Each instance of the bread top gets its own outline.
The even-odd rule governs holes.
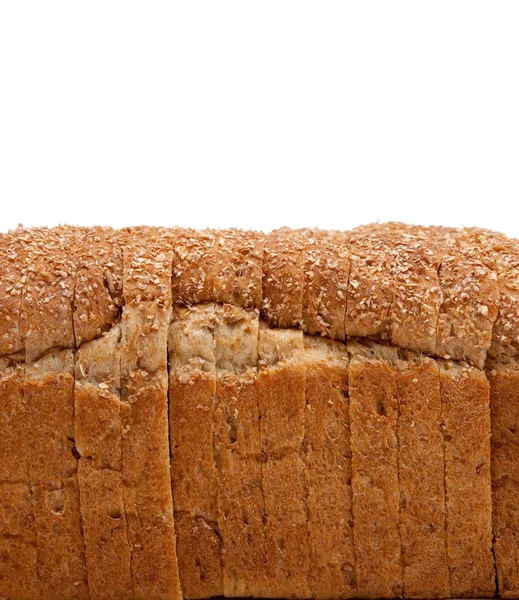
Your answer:
[[[15,230],[0,236],[0,356],[31,363],[55,348],[77,348],[107,332],[120,321],[123,304],[153,301],[170,311],[210,302],[260,310],[261,317],[270,327],[293,328],[343,342],[350,336],[375,339],[396,347],[470,364],[483,369],[487,356],[502,361],[516,358],[519,354],[519,241],[489,230],[414,226],[397,223],[376,224],[344,232],[337,231],[281,229],[267,234],[232,229],[199,231],[179,228],[138,227],[125,229],[64,227]]]

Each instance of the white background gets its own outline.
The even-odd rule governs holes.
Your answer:
[[[17,225],[53,225],[59,223],[125,225],[237,226],[267,230],[283,225],[345,228],[376,220],[486,226],[519,236],[519,35],[519,2],[421,2],[269,1],[101,2],[0,0],[0,232]]]

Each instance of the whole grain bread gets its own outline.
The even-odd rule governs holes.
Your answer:
[[[281,229],[268,234],[238,230],[198,230],[138,227],[119,230],[98,227],[20,228],[0,236],[0,598],[194,598],[228,596],[321,598],[372,597],[493,597],[497,590],[503,598],[519,595],[519,528],[515,446],[517,367],[519,344],[519,241],[482,229],[431,228],[390,223],[363,226],[349,232]]]

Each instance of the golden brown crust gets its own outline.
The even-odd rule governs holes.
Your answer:
[[[0,236],[0,356],[20,354],[20,358],[24,358],[24,344],[20,327],[21,308],[23,284],[23,277],[22,273],[24,258],[23,241],[18,233],[25,231],[20,229]]]
[[[345,332],[346,336],[368,337],[372,336],[387,339],[390,334],[390,317],[393,298],[393,290],[392,279],[393,275],[392,258],[388,251],[389,247],[388,237],[382,229],[370,230],[359,229],[344,233],[344,242],[350,254],[350,266],[347,295],[345,322]]]
[[[170,439],[172,460],[171,465],[179,564],[183,593],[186,598],[203,598],[223,595],[223,578],[221,552],[221,538],[218,527],[217,486],[218,476],[213,454],[214,418],[216,395],[216,351],[214,339],[215,315],[214,303],[191,308],[176,309],[170,327],[168,344],[170,360]]]
[[[302,313],[303,326],[304,332],[312,335],[317,334],[342,341],[345,339],[345,322],[347,291],[350,266],[349,255],[345,246],[340,243],[315,233],[308,234],[312,242],[307,249],[304,269],[305,279]]]
[[[304,358],[303,333],[297,330],[270,329],[263,324],[260,328],[259,341],[259,359],[260,369],[258,376],[262,462],[262,476],[266,518],[266,562],[269,596],[276,597],[309,598],[310,594],[308,582],[309,558],[307,512],[307,493],[303,453],[306,401],[305,396],[306,378]]]
[[[258,359],[258,337],[259,315],[258,310],[248,311],[227,304],[217,308],[215,329],[216,373],[217,378],[214,445],[218,478],[218,515],[219,529],[222,540],[222,556],[224,597],[261,597],[269,592],[265,569],[265,556],[264,505],[261,475],[259,407],[258,388],[256,380]]]
[[[79,455],[78,476],[90,595],[92,600],[129,598],[133,596],[127,521],[122,473],[122,414],[124,407],[120,400],[120,328],[116,326],[100,338],[82,345],[76,354],[74,395],[75,411],[74,417],[76,445]]]
[[[27,229],[21,234],[24,246],[24,266],[22,271],[23,295],[20,325],[25,348],[27,362],[35,361],[53,348],[75,348],[73,317],[73,308],[78,246],[81,246],[81,233],[74,228],[57,227],[52,229]]]
[[[386,359],[377,356],[377,347],[372,345],[366,354],[365,347],[355,342],[348,342],[350,356],[349,384],[351,429],[354,538],[357,567],[357,581],[359,598],[393,598],[402,596],[401,544],[399,526],[399,494],[397,424],[398,416],[396,371]]]
[[[452,597],[463,598],[490,597],[495,595],[495,575],[492,551],[492,513],[490,471],[490,427],[489,384],[482,371],[449,361],[439,360],[445,442],[445,470],[447,545]]]
[[[74,327],[76,348],[87,341],[95,339],[119,321],[123,305],[122,284],[123,273],[122,246],[124,231],[118,232],[109,228],[94,227],[86,230],[83,242],[78,251],[78,265],[75,280],[74,307]]]
[[[440,262],[440,249],[429,229],[400,223],[386,223],[365,226],[353,231],[365,231],[377,233],[384,239],[385,249],[389,256],[393,295],[390,312],[390,340],[396,346],[434,355],[436,344],[436,328],[442,297],[438,274]]]
[[[355,554],[353,540],[353,519],[352,508],[350,426],[348,388],[348,355],[344,345],[321,338],[305,337],[306,387],[306,445],[305,462],[308,481],[308,517],[310,558],[309,581],[312,597],[323,599],[357,597]]]
[[[492,500],[494,547],[499,593],[501,597],[516,598],[519,594],[519,516],[514,507],[519,506],[519,443],[517,439],[517,425],[519,421],[519,365],[513,360],[506,364],[492,363],[488,365],[487,376],[490,383],[490,398],[492,429],[491,464],[492,486]]]
[[[26,424],[29,440],[29,473],[31,484],[38,552],[38,570],[41,581],[42,597],[88,599],[89,595],[80,512],[80,503],[77,476],[77,462],[74,445],[73,366],[73,350],[56,350],[47,354],[38,361],[26,366],[24,384],[24,402],[26,414]]]
[[[204,230],[140,228],[140,232],[154,231],[173,252],[172,296],[174,305],[192,305],[205,302],[229,303],[247,308],[262,306],[262,317],[273,326],[301,326],[306,331],[341,340],[345,335],[389,339],[397,346],[472,363],[481,368],[492,336],[491,356],[516,356],[519,346],[519,243],[500,234],[478,229],[428,228],[395,223],[363,226],[348,232],[282,229],[265,236],[259,233],[236,230]],[[29,360],[34,360],[54,347],[71,347],[73,335],[65,315],[67,308],[56,299],[77,294],[75,321],[77,343],[97,337],[119,319],[121,301],[121,250],[127,235],[130,245],[134,237],[130,230],[113,231],[108,228],[61,227],[52,229],[19,229],[0,237],[0,246],[4,249],[1,303],[0,355],[16,352],[23,358],[24,339]],[[22,278],[25,283],[26,316],[17,331],[17,304]],[[496,316],[496,295],[499,290],[499,309]],[[340,328],[344,308],[344,333]],[[78,278],[71,275],[79,265]]]
[[[441,428],[442,415],[439,371],[436,361],[410,353],[406,359],[398,362],[397,385],[399,411],[398,424],[400,506],[400,524],[403,566],[403,595],[408,598],[450,598],[450,585],[446,546],[444,475],[444,443]]]
[[[519,351],[519,240],[509,238],[497,232],[474,228],[469,228],[467,232],[481,253],[484,260],[496,275],[499,292],[499,307],[497,316],[493,325],[491,346],[489,350],[489,356],[504,359],[517,356]]]
[[[235,229],[219,230],[180,230],[174,230],[175,236],[173,247],[173,277],[172,282],[173,304],[179,306],[189,306],[207,302],[228,303],[246,308],[260,308],[262,296],[262,267],[264,236],[260,233]]]
[[[23,399],[23,387],[24,365],[11,365],[6,359],[0,359],[0,404],[1,408],[0,425],[0,552],[0,597],[32,599],[40,596],[40,587],[37,566],[37,553],[36,536],[31,501],[28,468],[27,437]]]
[[[442,261],[439,273],[440,284],[443,292],[443,299],[437,326],[436,355],[457,360],[467,360],[482,369],[491,342],[493,325],[497,316],[499,300],[499,292],[496,273],[488,265],[480,245],[476,245],[465,229],[435,228],[430,232],[437,237],[442,253]]]
[[[302,326],[303,320],[303,299],[305,280],[305,266],[306,252],[312,241],[302,232],[283,229],[271,233],[267,236],[264,247],[263,262],[263,280],[262,317],[267,323],[281,328]]]
[[[30,492],[26,483],[17,483],[1,482],[0,487],[0,554],[2,558],[0,562],[0,597],[9,599],[24,600],[34,600],[41,598],[41,592],[37,566],[37,546]]]
[[[124,309],[121,326],[123,343],[121,369],[122,399],[128,406],[123,423],[123,473],[125,485],[125,502],[128,518],[128,530],[131,549],[131,565],[135,599],[158,598],[176,600],[182,597],[179,577],[174,524],[169,455],[168,420],[167,340],[171,308],[171,287],[172,255],[168,239],[163,230],[153,228],[137,229],[128,232],[132,242],[125,245],[123,256],[124,271],[123,280]]]

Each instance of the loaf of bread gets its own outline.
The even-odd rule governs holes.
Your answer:
[[[458,229],[389,223],[363,226],[347,232],[281,229],[268,234],[235,230],[196,230],[141,227],[121,229],[71,227],[19,229],[0,235],[0,600],[172,600],[225,597],[346,599],[351,598],[519,598],[519,241],[482,229]]]

